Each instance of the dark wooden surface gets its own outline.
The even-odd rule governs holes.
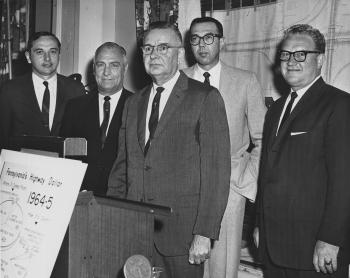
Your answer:
[[[69,225],[69,278],[97,277],[122,277],[122,267],[129,256],[136,254],[141,254],[150,259],[152,254],[153,242],[154,218],[155,212],[165,214],[170,212],[169,208],[155,206],[118,199],[94,197],[91,192],[82,192],[79,197]]]

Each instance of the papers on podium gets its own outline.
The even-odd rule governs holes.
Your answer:
[[[50,277],[56,258],[72,214],[87,165],[79,161],[60,158],[55,158],[38,155],[2,150],[0,158],[0,217],[1,221],[0,232],[0,249],[1,269],[0,276],[4,278],[46,278]]]

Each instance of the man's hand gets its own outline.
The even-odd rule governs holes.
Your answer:
[[[337,270],[337,255],[339,251],[339,247],[319,240],[316,243],[314,251],[313,259],[313,263],[316,271],[319,272],[321,271],[326,274],[328,273],[331,274]]]
[[[210,239],[206,237],[198,235],[194,235],[194,237],[189,250],[189,263],[192,264],[199,264],[203,262],[207,259],[209,258],[210,251],[211,245]]]
[[[259,246],[259,228],[257,227],[255,227],[253,233],[253,237],[256,248],[260,247]]]

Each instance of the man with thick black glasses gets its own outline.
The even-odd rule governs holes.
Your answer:
[[[228,66],[220,60],[220,51],[224,45],[223,28],[219,21],[211,17],[195,18],[190,25],[190,44],[197,63],[193,66],[183,70],[188,76],[217,88],[220,92],[224,100],[229,125],[231,152],[231,174],[229,200],[221,224],[221,229],[219,240],[213,243],[210,257],[205,264],[204,278],[236,278],[240,259],[243,221],[246,199],[254,202],[257,190],[257,180],[265,109],[261,88],[254,74],[250,72]],[[252,152],[247,151],[250,144],[250,137],[254,145]]]
[[[290,92],[283,96],[272,105],[266,116],[263,137],[263,144],[257,201],[257,226],[254,235],[261,259],[266,268],[265,278],[281,278],[296,277],[300,278],[333,277],[347,278],[349,265],[350,213],[350,146],[350,95],[325,83],[321,76],[321,69],[325,59],[325,39],[319,30],[305,24],[291,26],[286,32],[281,43],[281,49],[278,53],[283,77],[290,86]]]

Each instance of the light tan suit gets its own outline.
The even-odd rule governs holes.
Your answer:
[[[257,180],[261,147],[263,123],[266,110],[260,85],[253,73],[239,69],[230,67],[221,62],[221,69],[219,90],[224,100],[229,126],[231,149],[231,174],[229,199],[221,225],[221,229],[219,237],[219,241],[215,241],[210,258],[206,263],[204,277],[217,278],[232,278],[237,277],[238,266],[240,258],[242,231],[246,198],[254,202],[257,189]],[[183,70],[189,77],[193,78],[194,74],[195,66]],[[250,154],[247,152],[250,142],[250,138],[255,146]]]

